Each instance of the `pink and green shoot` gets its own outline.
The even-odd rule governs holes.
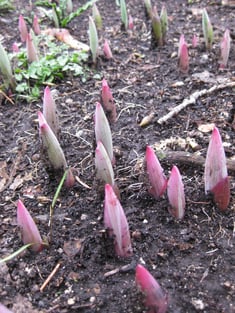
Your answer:
[[[59,123],[56,108],[56,104],[51,92],[50,88],[48,86],[44,89],[43,106],[43,115],[51,129],[58,138],[59,127]]]
[[[228,60],[229,58],[231,42],[230,33],[229,29],[226,29],[221,42],[220,47],[221,52],[220,65],[220,69],[223,69],[227,67]]]
[[[96,64],[98,55],[98,47],[99,49],[98,42],[98,35],[95,23],[92,17],[89,16],[89,39],[91,52],[92,56],[92,60],[94,64]]]
[[[112,238],[114,235],[114,243],[116,255],[123,257],[128,257],[132,255],[132,249],[130,236],[129,227],[124,211],[111,185],[107,184],[105,186],[105,195],[104,218],[104,223],[109,232],[109,234]]]
[[[112,123],[116,121],[116,105],[115,105],[111,90],[106,80],[103,78],[102,82],[101,97],[101,103],[105,112],[106,112],[110,123]]]

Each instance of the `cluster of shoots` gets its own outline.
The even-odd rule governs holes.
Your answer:
[[[158,46],[163,46],[166,42],[166,37],[168,29],[168,18],[167,11],[165,5],[163,5],[159,17],[158,11],[156,6],[152,7],[152,5],[150,0],[145,0],[144,3],[147,14],[151,20],[153,35],[155,41]]]
[[[215,127],[212,133],[209,144],[206,157],[204,177],[205,181],[205,193],[211,193],[213,197],[214,201],[217,206],[221,211],[225,211],[229,205],[230,199],[230,184],[228,175],[226,162],[226,158],[221,137],[218,129]]]
[[[177,219],[183,219],[185,211],[185,198],[184,187],[180,173],[177,167],[173,165],[169,179],[167,180],[160,163],[153,149],[149,145],[146,148],[145,163],[146,161],[146,169],[150,185],[149,193],[156,199],[158,199],[163,196],[167,189],[167,194],[170,206],[168,211]]]
[[[159,284],[155,279],[144,266],[138,264],[136,268],[135,279],[137,285],[140,290],[144,295],[145,299],[145,305],[148,309],[147,313],[163,313],[167,312],[168,303],[168,299],[167,295],[163,290]]]

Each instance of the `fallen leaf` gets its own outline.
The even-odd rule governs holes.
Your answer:
[[[208,133],[212,131],[214,129],[215,125],[214,123],[210,123],[206,124],[202,124],[198,126],[198,130],[204,133]]]

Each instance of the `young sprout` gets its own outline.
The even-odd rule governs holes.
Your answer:
[[[169,211],[176,219],[180,219],[180,220],[184,217],[185,211],[185,199],[184,186],[182,180],[182,178],[178,169],[177,166],[173,166],[167,186],[167,192],[168,198],[170,205]]]
[[[226,158],[221,137],[218,128],[214,127],[210,140],[207,152],[205,164],[204,178],[205,182],[205,193],[211,192],[213,196],[214,201],[218,207],[221,211],[225,211],[229,205],[230,199],[230,184],[228,175],[227,170],[226,162]]]
[[[131,15],[129,15],[128,24],[128,28],[129,30],[133,30],[134,28],[134,24],[133,19]]]
[[[150,19],[151,19],[152,15],[152,7],[151,0],[144,0],[144,4],[145,6],[146,12]]]
[[[18,200],[17,209],[17,223],[21,230],[21,234],[23,243],[25,244],[32,243],[31,249],[36,252],[40,252],[41,251],[43,247],[43,243],[40,234],[36,225],[30,214],[26,208],[21,200]]]
[[[212,23],[211,25],[210,19],[208,15],[207,11],[204,7],[202,15],[202,24],[203,34],[205,42],[206,49],[210,50],[212,47],[212,45],[214,37]]]
[[[92,60],[95,65],[97,60],[98,54],[98,36],[96,26],[92,17],[89,16],[89,35],[90,47],[92,56]]]
[[[95,131],[96,143],[98,144],[99,141],[101,141],[110,159],[111,163],[114,163],[113,147],[112,140],[112,136],[109,124],[103,109],[100,103],[96,102],[95,119]]]
[[[111,185],[107,184],[105,186],[105,194],[104,217],[104,222],[105,226],[109,231],[109,235],[114,237],[115,251],[118,256],[123,257],[128,257],[132,255],[132,250],[130,237],[129,226],[123,209]]]
[[[65,158],[64,153],[54,133],[51,129],[42,113],[39,110],[38,114],[39,124],[39,131],[42,141],[43,148],[46,154],[51,167],[54,171],[62,171],[64,172],[67,167],[67,163]]]
[[[108,118],[111,123],[116,121],[116,108],[112,94],[112,93],[106,80],[103,78],[102,82],[101,99],[101,103],[104,109],[108,116]]]
[[[95,152],[95,159],[96,175],[98,179],[99,179],[106,184],[109,184],[113,186],[115,185],[114,178],[114,174],[112,165],[109,157],[104,146],[101,141],[98,141],[97,146]]]
[[[163,44],[162,30],[162,26],[160,18],[158,13],[157,8],[155,5],[152,10],[151,18],[152,24],[152,28],[155,41],[158,46],[162,46]]]
[[[43,104],[43,115],[51,129],[58,138],[59,127],[59,123],[57,114],[56,109],[56,105],[55,100],[54,100],[49,87],[47,86],[44,91]]]
[[[155,279],[144,266],[138,264],[136,268],[135,280],[137,285],[144,295],[145,297],[145,304],[148,309],[147,313],[165,313],[167,310],[168,302],[167,295],[162,289],[158,283]]]
[[[121,16],[121,20],[123,25],[124,25],[126,31],[128,28],[128,16],[126,7],[126,3],[125,0],[120,0],[120,4]]]
[[[33,30],[35,35],[39,35],[41,32],[39,24],[37,15],[34,15],[33,22]]]
[[[230,52],[230,44],[231,42],[230,33],[229,29],[226,29],[221,42],[220,47],[221,52],[220,65],[220,69],[223,69],[227,67],[228,60]]]
[[[178,64],[179,68],[182,73],[187,74],[189,69],[189,60],[188,47],[186,42],[184,38],[184,37],[183,33],[180,38],[179,44],[178,55]]]
[[[163,5],[161,10],[160,17],[161,24],[162,38],[164,44],[166,41],[166,36],[168,29],[168,18],[167,11],[165,5]]]
[[[95,23],[97,29],[100,30],[102,29],[102,18],[99,11],[97,6],[95,2],[92,7],[92,17]]]
[[[5,87],[7,90],[9,87],[13,90],[15,89],[16,85],[15,79],[13,75],[11,66],[10,61],[8,57],[8,55],[6,51],[2,45],[0,40],[0,72],[1,72]]]
[[[199,40],[198,36],[195,34],[194,33],[192,40],[192,47],[195,48],[198,46]]]
[[[19,22],[18,26],[20,34],[21,40],[22,42],[26,42],[27,38],[28,32],[27,28],[26,23],[23,16],[21,14],[19,17]]]
[[[13,53],[18,53],[20,50],[18,45],[15,41],[12,45],[12,49]]]
[[[29,32],[26,39],[26,43],[27,57],[29,63],[30,61],[30,63],[35,61],[39,61],[38,53],[33,41],[33,39],[30,33]]]
[[[167,180],[163,172],[163,170],[157,157],[153,150],[150,146],[146,146],[146,153],[145,157],[147,172],[149,180],[151,187],[149,191],[151,195],[152,195],[157,199],[163,195],[167,187]]]
[[[113,57],[112,52],[111,50],[107,39],[105,39],[103,49],[104,54],[107,59],[112,59]]]

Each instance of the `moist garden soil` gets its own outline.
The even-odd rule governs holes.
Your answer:
[[[217,125],[223,140],[227,158],[231,160],[235,155],[234,121],[235,103],[234,88],[226,87],[198,97],[196,101],[162,124],[158,120],[195,92],[235,80],[235,30],[234,26],[235,12],[233,6],[222,6],[220,1],[171,1],[165,1],[169,18],[169,29],[165,46],[157,48],[151,37],[151,26],[144,9],[142,0],[127,1],[128,9],[134,20],[134,30],[127,32],[121,27],[119,9],[113,0],[99,0],[97,4],[103,19],[103,29],[99,33],[101,48],[105,37],[109,40],[114,59],[109,61],[101,55],[95,68],[90,63],[86,81],[69,76],[50,88],[56,90],[56,98],[61,126],[61,143],[70,166],[76,169],[80,181],[71,189],[62,189],[54,211],[52,238],[48,227],[50,205],[59,182],[49,177],[41,157],[37,121],[37,112],[42,106],[42,98],[36,102],[28,103],[17,97],[13,105],[3,97],[0,107],[0,220],[0,258],[10,254],[22,246],[16,222],[16,202],[20,197],[36,221],[41,234],[49,239],[49,247],[37,254],[28,251],[0,267],[0,301],[14,312],[72,312],[133,313],[148,312],[143,305],[143,297],[135,285],[135,268],[138,263],[144,264],[168,294],[169,307],[167,312],[182,313],[190,312],[219,313],[235,313],[235,237],[234,162],[229,168],[231,187],[231,200],[227,211],[223,214],[204,193],[203,162],[198,162],[200,157],[205,157],[213,124]],[[95,178],[94,157],[95,144],[93,119],[96,101],[100,101],[101,79],[106,78],[112,90],[117,108],[118,120],[111,126],[116,158],[114,169],[117,184],[120,190],[120,200],[129,222],[134,256],[125,259],[115,256],[112,239],[108,238],[103,222],[103,206],[104,194],[102,186]],[[147,144],[161,150],[161,163],[168,178],[172,165],[177,165],[182,175],[186,193],[186,211],[183,221],[176,221],[168,211],[169,205],[166,195],[157,201],[148,194],[148,186],[142,165]],[[32,11],[38,13],[37,8],[22,0],[15,2],[15,11],[0,16],[0,27],[4,40],[4,46],[10,51],[13,41],[20,42],[17,28],[19,13],[29,17]],[[194,33],[199,35],[199,45],[194,49],[190,47],[190,67],[188,75],[180,74],[177,65],[177,53],[179,37],[183,32],[189,45]],[[212,51],[206,52],[203,40],[200,11],[206,6],[214,28],[215,37]],[[88,10],[69,24],[69,31],[77,39],[88,44]],[[225,70],[219,71],[220,41],[226,28],[230,29],[232,39],[229,63]],[[144,127],[138,126],[142,119],[150,114],[152,118]],[[43,284],[54,269],[54,274],[43,289]],[[75,8],[86,2],[74,1]],[[192,157],[186,159],[186,153]],[[51,27],[49,22],[43,24]]]

